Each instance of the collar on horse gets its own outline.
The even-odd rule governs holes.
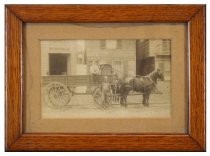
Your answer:
[[[138,75],[135,76],[139,76],[145,78],[149,78],[151,82],[155,83],[154,84],[156,83],[152,80],[151,75],[155,73],[156,72],[158,71],[155,70],[150,73],[144,76]]]

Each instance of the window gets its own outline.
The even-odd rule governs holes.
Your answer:
[[[121,40],[101,40],[100,47],[101,45],[101,49],[120,49],[122,46],[122,44]]]
[[[123,73],[124,75],[123,70],[123,62],[122,61],[114,60],[113,62],[112,60],[112,65],[114,74],[117,74],[119,78],[120,77],[123,77]]]
[[[67,73],[67,62],[68,54],[58,54],[54,53],[56,54],[49,54],[49,74],[52,75],[66,75]]]
[[[170,53],[171,47],[171,40],[167,39],[163,39],[165,40],[162,40],[162,51],[165,53]]]

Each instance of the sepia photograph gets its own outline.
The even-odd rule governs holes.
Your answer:
[[[114,39],[108,40],[104,39],[90,40],[66,40],[40,40],[41,54],[41,114],[42,118],[78,118],[82,117],[91,118],[101,117],[110,118],[140,117],[145,118],[151,118],[158,117],[163,118],[170,117],[171,107],[171,39]]]

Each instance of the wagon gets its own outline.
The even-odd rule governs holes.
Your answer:
[[[93,98],[94,103],[97,107],[102,108],[106,108],[111,102],[111,91],[107,94],[105,99],[103,99],[101,87],[102,87],[102,83],[104,82],[105,78],[108,79],[108,83],[112,83],[114,78],[116,77],[116,74],[113,74],[112,66],[108,64],[102,64],[104,65],[100,65],[100,71],[98,74],[86,75],[69,75],[71,76],[64,75],[57,75],[43,76],[42,78],[43,94],[43,98],[44,102],[48,104],[48,106],[55,108],[63,108],[69,106],[72,98],[75,94],[81,94],[83,93],[77,93],[75,92],[77,87],[85,86],[86,87],[86,91],[84,94],[91,94]]]

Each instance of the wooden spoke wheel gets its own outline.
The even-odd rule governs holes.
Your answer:
[[[45,95],[47,100],[46,101],[49,106],[53,106],[55,108],[61,108],[65,106],[67,106],[70,101],[72,96],[72,92],[68,90],[68,88],[63,84],[58,82],[55,82],[48,84],[46,87],[45,91]]]
[[[108,108],[110,106],[111,100],[112,96],[111,98],[111,93],[109,93],[103,94],[100,87],[98,88],[96,88],[93,93],[93,97],[95,105],[99,108]]]
[[[100,88],[96,88],[93,92],[93,97],[94,103],[97,107],[102,108],[103,108],[102,94],[101,89]]]

